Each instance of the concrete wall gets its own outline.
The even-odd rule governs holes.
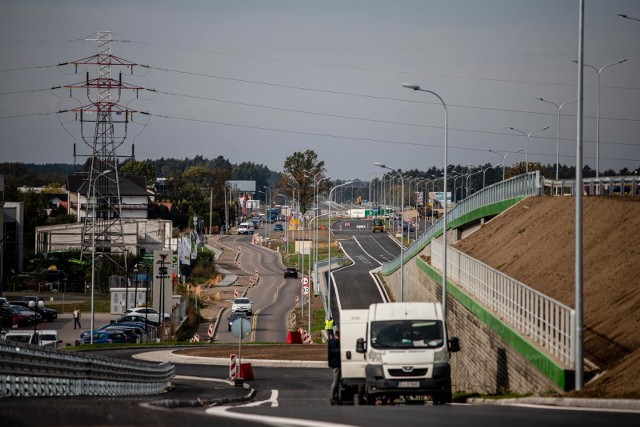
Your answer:
[[[452,379],[454,392],[490,394],[509,391],[515,393],[543,393],[551,391],[561,391],[564,378],[551,377],[536,367],[518,345],[510,344],[485,321],[471,311],[460,301],[448,292],[447,297],[447,322],[449,336],[456,336],[460,339],[461,351],[452,355]],[[415,258],[408,261],[404,267],[404,301],[441,301],[442,294],[441,281],[433,279],[420,268]],[[399,270],[391,275],[381,277],[396,301],[400,301]],[[430,252],[430,245],[420,255],[428,256]]]

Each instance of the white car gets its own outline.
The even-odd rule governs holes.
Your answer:
[[[124,312],[125,315],[136,315],[148,318],[149,321],[157,323],[160,323],[160,319],[158,311],[152,308],[144,307],[138,307],[129,309]],[[170,314],[164,312],[164,320],[170,320]]]
[[[248,316],[252,315],[252,301],[245,297],[234,298],[232,305],[232,313],[239,312],[246,312]]]

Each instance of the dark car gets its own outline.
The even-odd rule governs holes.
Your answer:
[[[282,224],[281,224],[278,223],[274,225],[274,227],[273,231],[284,231],[283,228]]]
[[[157,326],[161,324],[159,323],[147,318],[143,315],[126,315],[119,317],[116,321],[116,323],[129,322],[147,323],[148,325]]]
[[[43,321],[49,321],[51,322],[57,319],[58,315],[56,310],[51,308],[36,306],[35,309],[37,313],[41,315]],[[29,302],[25,301],[11,301],[10,304],[13,305],[17,305],[27,309],[32,310],[29,306]]]
[[[293,278],[297,279],[298,277],[298,272],[296,268],[292,267],[289,267],[284,270],[284,278]]]
[[[240,318],[246,319],[247,318],[247,314],[244,312],[233,312],[229,318],[228,319],[229,321],[228,330],[231,331],[232,323],[236,320]]]
[[[416,231],[415,227],[413,223],[405,223],[403,226],[403,230],[407,232],[414,232]]]
[[[1,311],[2,323],[5,327],[14,325],[21,326],[26,326],[33,325],[35,316],[33,312],[27,311],[23,311],[23,307],[16,306],[9,304],[3,304]]]
[[[121,331],[98,331],[93,333],[93,343],[96,344],[126,343],[127,339],[126,335]],[[91,341],[91,337],[88,335],[82,339],[82,344],[89,344]]]

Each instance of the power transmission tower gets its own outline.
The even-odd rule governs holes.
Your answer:
[[[84,40],[97,42],[97,54],[80,60],[69,62],[75,64],[76,74],[80,65],[97,65],[97,77],[90,79],[90,72],[86,71],[86,81],[66,86],[70,89],[85,89],[89,104],[73,109],[80,124],[82,141],[92,150],[88,156],[90,168],[80,192],[86,198],[85,213],[82,233],[81,256],[88,258],[98,255],[105,257],[126,270],[127,254],[121,211],[120,182],[118,158],[116,151],[125,141],[127,134],[127,127],[135,111],[119,104],[124,91],[138,91],[143,88],[123,83],[121,71],[117,80],[111,78],[112,67],[125,67],[132,71],[135,64],[112,55],[111,50],[112,35],[110,31],[100,32]],[[74,143],[74,163],[77,156]]]

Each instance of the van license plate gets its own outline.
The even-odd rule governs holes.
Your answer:
[[[401,388],[417,388],[420,386],[420,382],[418,381],[399,381],[398,383],[398,387]]]

